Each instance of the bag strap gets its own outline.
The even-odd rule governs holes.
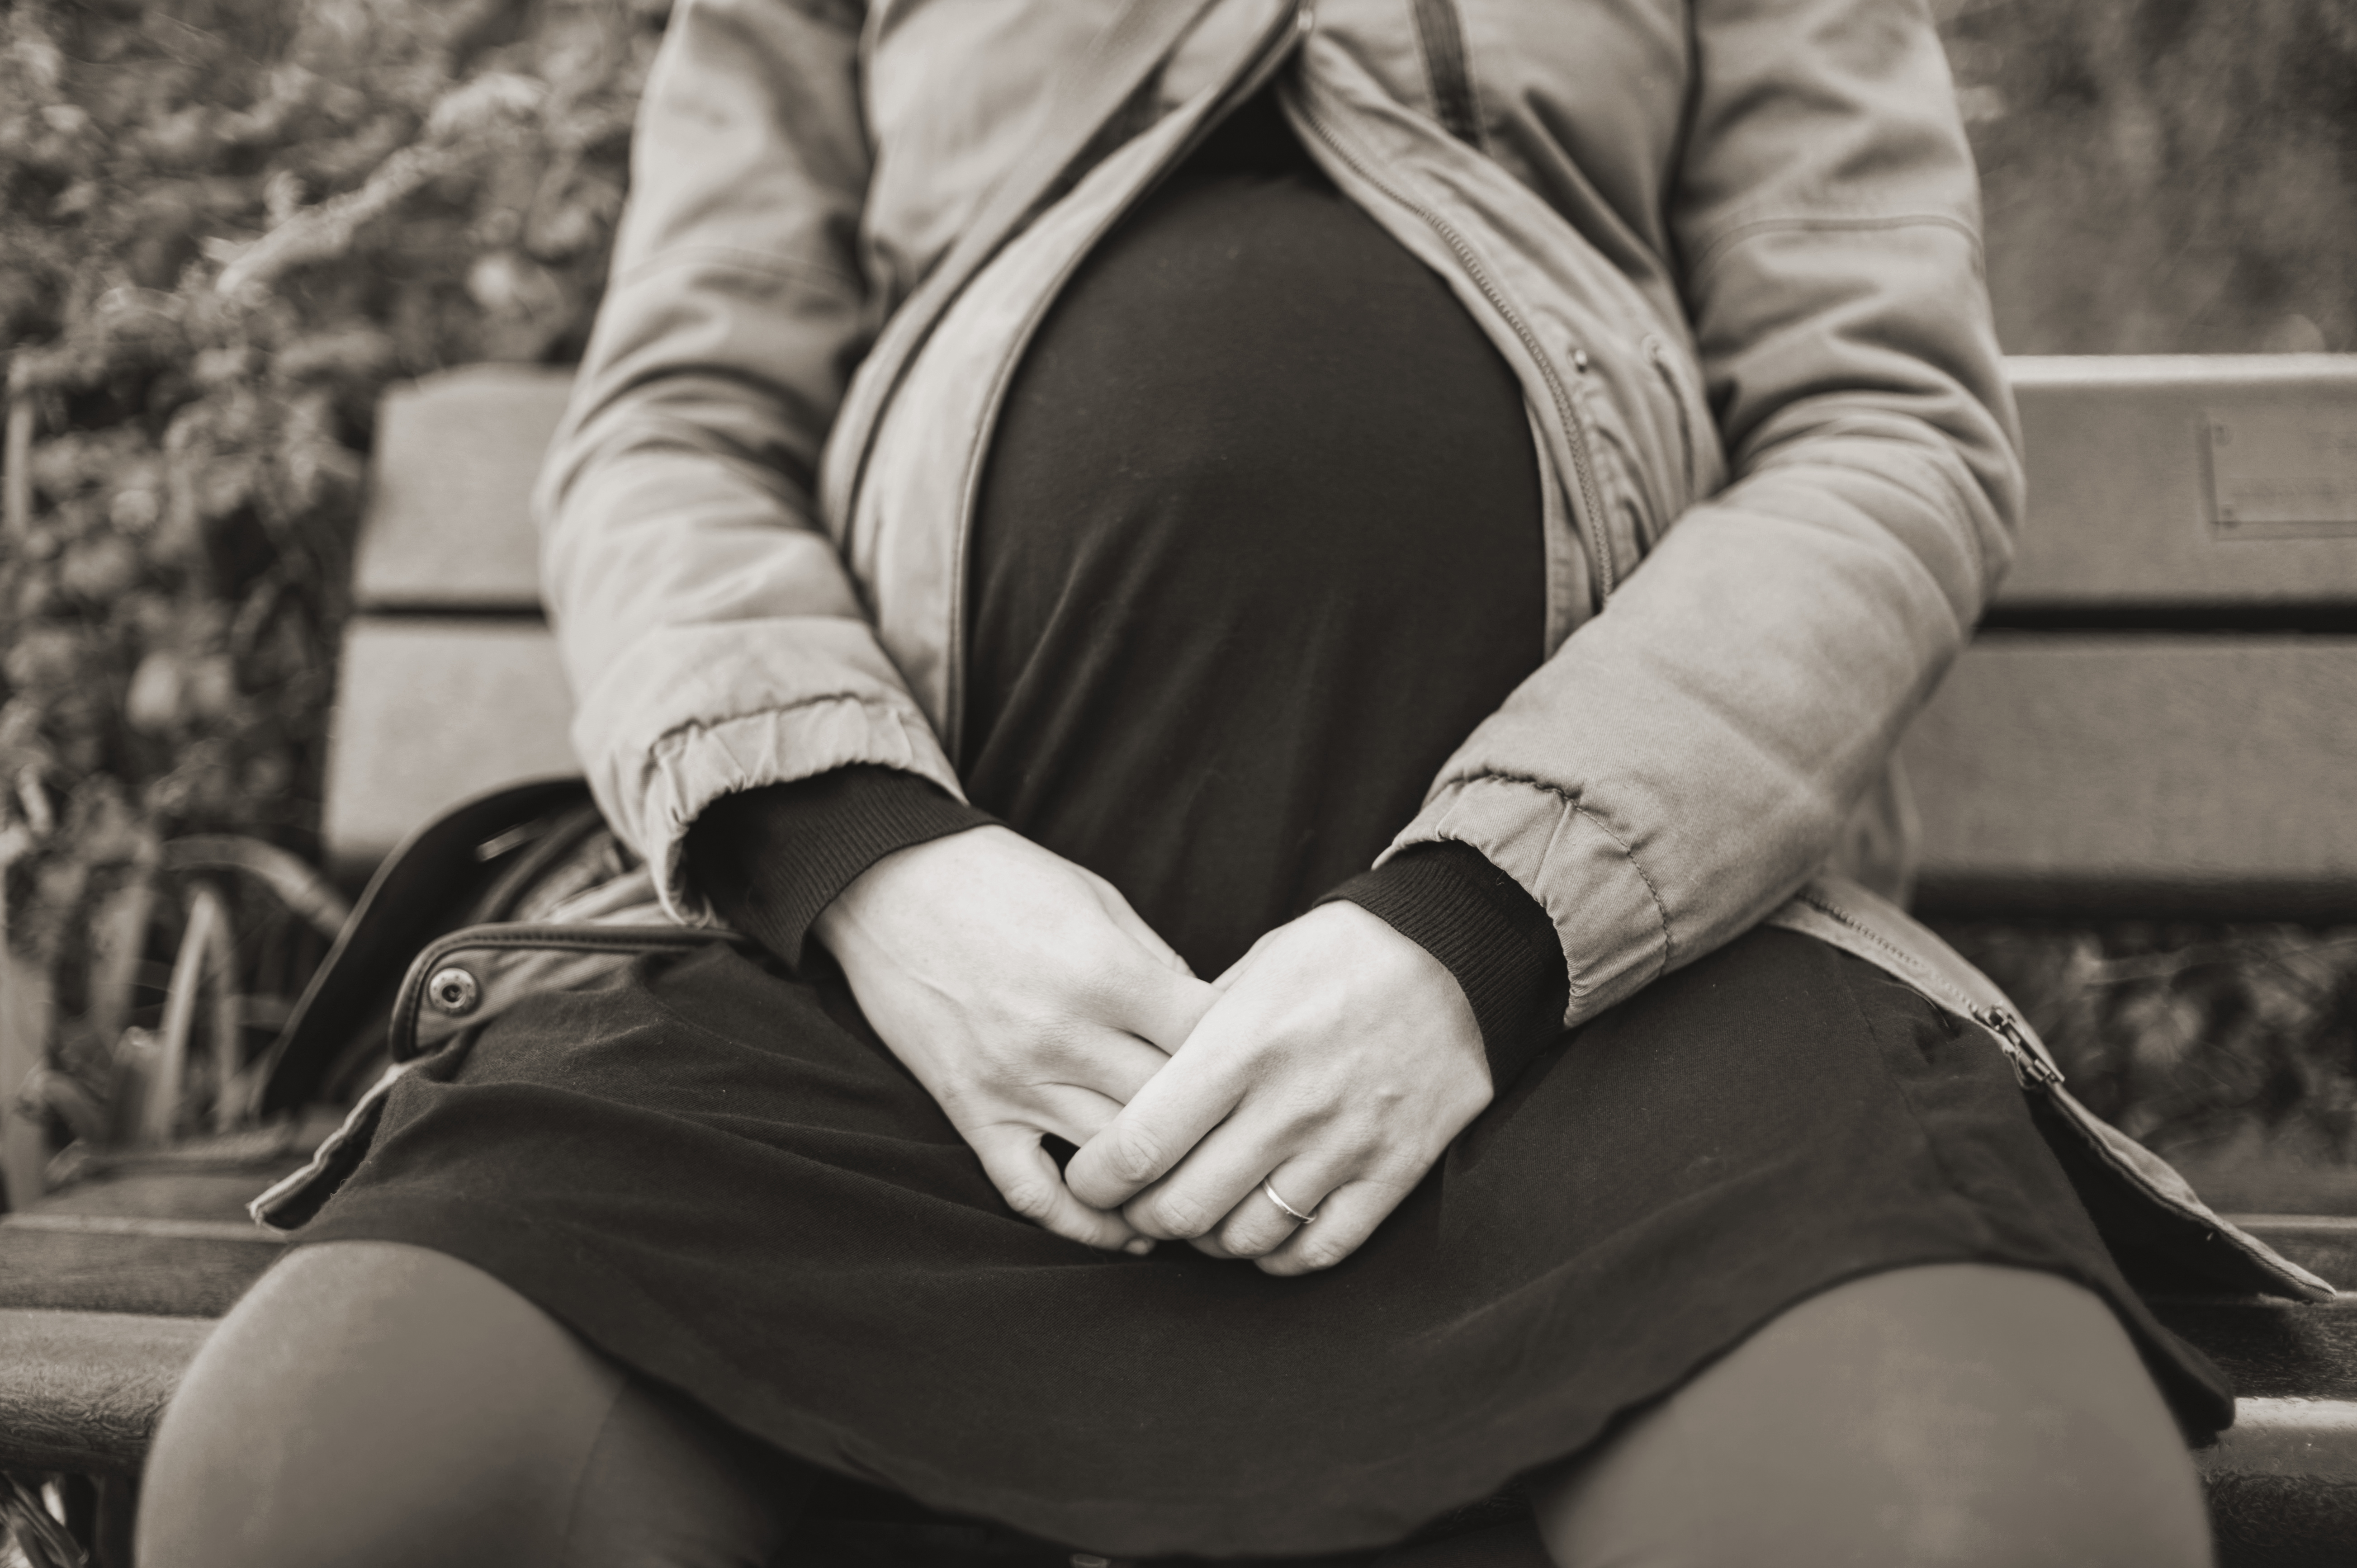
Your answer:
[[[831,514],[841,517],[856,490],[883,408],[949,305],[1053,191],[1107,124],[1142,89],[1195,23],[1219,0],[1129,0],[1085,53],[1058,74],[1048,89],[1033,146],[1001,178],[954,246],[893,314],[872,348],[837,419],[859,434],[856,458],[837,467],[827,499]],[[1289,28],[1301,7],[1298,0],[1289,0],[1279,8],[1280,20]]]
[[[473,898],[553,831],[581,821],[588,801],[587,784],[577,778],[550,778],[504,787],[463,801],[414,832],[380,866],[328,955],[320,961],[259,1070],[262,1085],[255,1108],[264,1116],[298,1109],[317,1098],[332,1068],[346,1050],[389,1015],[393,996],[415,953],[434,937],[464,920]]]

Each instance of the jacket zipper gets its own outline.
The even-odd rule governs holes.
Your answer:
[[[2025,1087],[2056,1088],[2063,1082],[2063,1073],[2033,1052],[2014,1015],[2002,1007],[1990,1006],[1973,1009],[1970,1015],[1996,1036]]]
[[[1604,510],[1584,427],[1539,338],[1484,269],[1469,242],[1440,215],[1407,197],[1370,170],[1365,163],[1340,144],[1321,117],[1305,103],[1304,117],[1326,147],[1366,182],[1425,222],[1453,252],[1468,276],[1523,342],[1545,381],[1571,447],[1586,526],[1582,531],[1596,584],[1596,608],[1599,609],[1617,586],[1614,565],[1604,532]]]
[[[2017,1016],[2004,1006],[1979,1004],[1966,993],[1846,910],[1805,890],[1797,896],[1800,902],[1842,925],[1895,958],[1919,983],[1948,999],[1950,1007],[1986,1030],[1996,1041],[2023,1089],[2057,1089],[2065,1081],[2063,1073],[2032,1047]]]

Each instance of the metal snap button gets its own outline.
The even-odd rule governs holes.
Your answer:
[[[436,1010],[452,1016],[462,1016],[473,1011],[479,1004],[481,993],[479,983],[474,975],[466,969],[454,966],[436,971],[430,978],[426,986],[427,1000]]]
[[[1590,364],[1589,358],[1585,349],[1575,349],[1572,355],[1572,362],[1577,371],[1583,374],[1587,372]]]

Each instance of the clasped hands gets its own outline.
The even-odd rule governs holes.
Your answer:
[[[941,1105],[1012,1208],[1053,1232],[1092,1246],[1146,1251],[1157,1240],[1183,1240],[1213,1255],[1254,1259],[1265,1273],[1293,1275],[1334,1265],[1365,1240],[1492,1096],[1479,1026],[1453,975],[1422,948],[1355,904],[1330,902],[1269,933],[1215,983],[1199,980],[1107,881],[1000,826],[973,829],[893,853],[862,874],[823,913],[813,929],[839,962],[872,1027]],[[1080,1149],[1060,1174],[1039,1140],[1057,1135]],[[1264,1182],[1314,1223],[1297,1222],[1262,1192]]]

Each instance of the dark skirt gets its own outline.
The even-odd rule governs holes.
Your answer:
[[[418,1065],[393,1090],[366,1160],[298,1240],[388,1239],[440,1250],[490,1271],[614,1357],[791,1455],[1055,1541],[1119,1554],[1313,1554],[1388,1541],[1584,1445],[1792,1305],[1850,1278],[1910,1265],[1975,1260],[2059,1273],[2110,1301],[2190,1428],[2222,1425],[2232,1403],[2215,1371],[2154,1322],[2115,1267],[1994,1047],[1878,971],[1802,935],[1763,929],[1694,963],[1543,1050],[1358,1253],[1329,1273],[1286,1280],[1169,1244],[1143,1259],[1089,1251],[1015,1217],[935,1104],[869,1029],[839,974],[787,975],[724,946],[638,961],[597,990],[535,997]],[[1092,256],[1049,317],[1010,392],[976,522],[963,769],[977,803],[1110,880],[1206,974],[1375,856],[1452,748],[1540,659],[1544,618],[1536,473],[1517,384],[1445,288],[1327,185],[1260,104]]]
[[[1007,1210],[941,1112],[869,1030],[840,982],[786,979],[720,945],[683,959],[642,959],[606,989],[533,999],[401,1082],[361,1169],[299,1239],[406,1240],[456,1255],[500,1277],[610,1354],[788,1453],[959,1513],[1103,1552],[1280,1555],[1386,1541],[1594,1441],[1617,1414],[1659,1397],[1783,1309],[1846,1279],[1908,1265],[1977,1259],[2053,1272],[2089,1285],[2115,1307],[2179,1413],[2196,1429],[2222,1425],[2231,1406],[2214,1370],[2155,1321],[2118,1273],[1989,1043],[1873,968],[1802,935],[1762,929],[1667,978],[1545,1052],[1356,1256],[1327,1273],[1286,1280],[1168,1244],[1145,1259],[1095,1252],[1040,1231]]]

